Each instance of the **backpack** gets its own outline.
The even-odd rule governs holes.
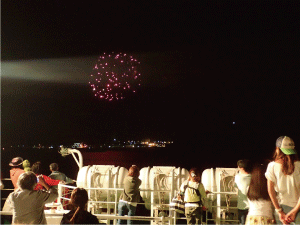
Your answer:
[[[193,193],[196,193],[198,197],[199,195],[200,197],[200,193],[199,188],[198,190],[199,186],[199,185],[198,183],[198,187],[197,189],[192,187],[191,188],[188,184],[189,182],[189,180],[185,186],[184,184],[184,194],[187,188],[189,188],[193,190]]]
[[[187,182],[184,186],[184,191],[183,192],[184,194],[182,195],[184,195],[187,188],[192,189],[193,190],[193,194],[197,194],[195,195],[200,196],[199,204],[201,205],[202,204],[201,199],[201,195],[199,189],[199,185],[198,183],[198,188],[194,188],[189,186],[188,183],[189,185],[189,181],[187,181]]]

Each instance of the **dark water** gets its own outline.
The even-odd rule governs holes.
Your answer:
[[[227,146],[228,143],[217,149],[215,144],[194,146],[190,146],[187,144],[173,145],[163,148],[115,148],[107,149],[103,148],[89,150],[87,149],[81,149],[83,157],[83,162],[84,166],[91,165],[109,165],[120,166],[128,168],[134,164],[141,168],[151,166],[171,166],[180,167],[188,169],[196,167],[202,170],[209,168],[222,167],[227,167],[229,168],[236,167],[236,161],[242,158],[247,158],[254,161],[270,159],[272,154],[272,149],[268,150],[257,150],[250,146],[242,145]],[[78,167],[75,161],[71,155],[63,157],[59,152],[59,148],[50,149],[24,148],[5,148],[5,150],[1,150],[1,172],[3,178],[8,178],[10,167],[8,165],[12,158],[19,156],[30,161],[31,165],[37,161],[41,161],[43,174],[50,175],[49,165],[54,162],[58,163],[61,171],[71,178],[76,179],[78,171]]]
[[[163,148],[117,148],[107,149],[103,148],[89,150],[87,149],[81,149],[83,157],[83,166],[94,165],[111,165],[124,167],[128,169],[132,165],[136,165],[141,168],[151,166],[171,166],[184,168],[188,170],[193,167],[197,167],[202,171],[206,169],[220,167],[231,168],[235,168],[237,160],[243,158],[247,158],[256,161],[270,158],[272,151],[269,151],[261,145],[258,151],[250,145],[249,146],[243,142],[237,145],[238,141],[234,142],[236,144],[229,146],[230,142],[224,142],[220,141],[215,143],[210,142],[200,145],[192,146],[187,143],[183,143],[179,145],[173,145]],[[46,175],[50,175],[49,165],[54,162],[58,163],[60,168],[59,170],[64,173],[69,177],[73,179],[77,179],[78,167],[71,154],[63,158],[59,152],[59,148],[50,149],[24,148],[7,148],[1,150],[1,172],[2,178],[9,178],[9,173],[10,167],[8,165],[12,158],[19,156],[30,161],[31,165],[37,161],[41,161],[42,165],[42,173]],[[13,188],[10,181],[4,181],[5,188]],[[1,191],[2,197],[6,197],[10,191]],[[217,144],[223,147],[216,148]],[[5,203],[2,200],[2,205]]]

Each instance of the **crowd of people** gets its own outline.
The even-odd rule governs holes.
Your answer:
[[[14,190],[7,198],[3,207],[2,211],[11,211],[13,214],[12,221],[6,221],[15,224],[46,224],[46,220],[44,212],[46,202],[47,203],[51,203],[57,200],[58,196],[57,185],[60,183],[66,184],[67,183],[74,183],[75,181],[69,178],[64,174],[58,171],[58,166],[55,162],[50,165],[50,170],[52,173],[48,176],[41,174],[41,161],[35,162],[30,168],[30,162],[20,157],[14,157],[9,164],[10,168],[10,177]]]
[[[41,176],[50,187],[53,186],[56,188],[59,183],[68,184],[73,183],[76,181],[68,177],[65,174],[58,171],[58,165],[59,164],[55,163],[50,164],[49,168],[51,172],[52,173],[48,176],[44,175],[41,173],[42,169],[42,165],[40,161],[35,162],[30,168],[30,164],[29,160],[23,160],[23,158],[19,157],[14,157],[9,164],[10,168],[11,166],[10,173],[10,178],[14,188],[14,190],[18,190],[18,183],[17,183],[19,176],[25,172],[33,172],[37,177]],[[40,184],[38,182],[34,189],[37,190],[44,189],[44,187]]]
[[[265,163],[257,162],[253,163],[248,160],[240,160],[237,162],[238,172],[235,176],[235,184],[238,191],[238,200],[237,204],[238,212],[238,217],[240,224],[250,225],[255,224],[288,224],[293,223],[300,224],[300,162],[296,151],[294,141],[290,138],[286,136],[281,136],[276,141],[276,145],[273,162]],[[51,174],[48,176],[41,174],[41,162],[34,163],[30,169],[24,170],[24,165],[28,166],[29,160],[25,161],[20,157],[15,157],[9,164],[11,167],[10,174],[11,180],[15,190],[9,195],[4,206],[3,211],[13,211],[12,223],[17,224],[46,224],[46,220],[44,212],[45,204],[55,201],[58,197],[57,186],[60,182],[69,183],[75,182],[62,173],[58,171],[58,166],[55,162],[50,165]],[[201,177],[200,170],[193,168],[189,172],[189,178],[181,184],[177,198],[183,201],[185,205],[185,215],[187,224],[201,224],[203,211],[206,211],[208,207],[207,192],[201,182]],[[118,216],[135,216],[138,203],[140,202],[140,186],[142,182],[139,178],[139,168],[134,165],[129,168],[128,173],[124,180],[124,188],[119,200],[118,207]],[[87,212],[88,194],[86,190],[82,188],[77,188],[72,191],[70,202],[70,212],[64,215],[61,224],[99,224],[97,217]],[[118,219],[118,224],[133,224],[132,218]]]

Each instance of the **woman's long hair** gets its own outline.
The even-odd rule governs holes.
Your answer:
[[[254,166],[254,167],[251,174],[251,179],[248,191],[247,196],[250,200],[257,200],[259,199],[270,200],[269,194],[268,193],[267,180],[265,176],[266,168],[266,166],[261,164],[258,164]]]
[[[274,161],[281,161],[282,163],[282,171],[284,175],[289,175],[293,174],[295,167],[294,162],[299,160],[297,154],[287,155],[284,154],[279,148],[280,147],[276,147],[273,157]]]
[[[83,188],[77,188],[72,191],[70,202],[71,205],[75,211],[75,212],[70,220],[70,223],[75,224],[82,223],[83,220],[84,222],[84,218],[82,218],[82,213],[80,213],[80,212],[85,210],[87,202],[88,202],[88,195],[87,191]]]

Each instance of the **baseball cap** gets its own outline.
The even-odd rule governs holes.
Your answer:
[[[9,166],[18,166],[22,164],[23,162],[23,158],[19,157],[14,157],[16,158],[13,158],[11,162],[10,161]]]
[[[296,149],[295,151],[295,146],[294,142],[290,137],[286,136],[280,136],[276,141],[276,146],[279,147],[282,152],[287,155],[296,154],[297,154]]]

